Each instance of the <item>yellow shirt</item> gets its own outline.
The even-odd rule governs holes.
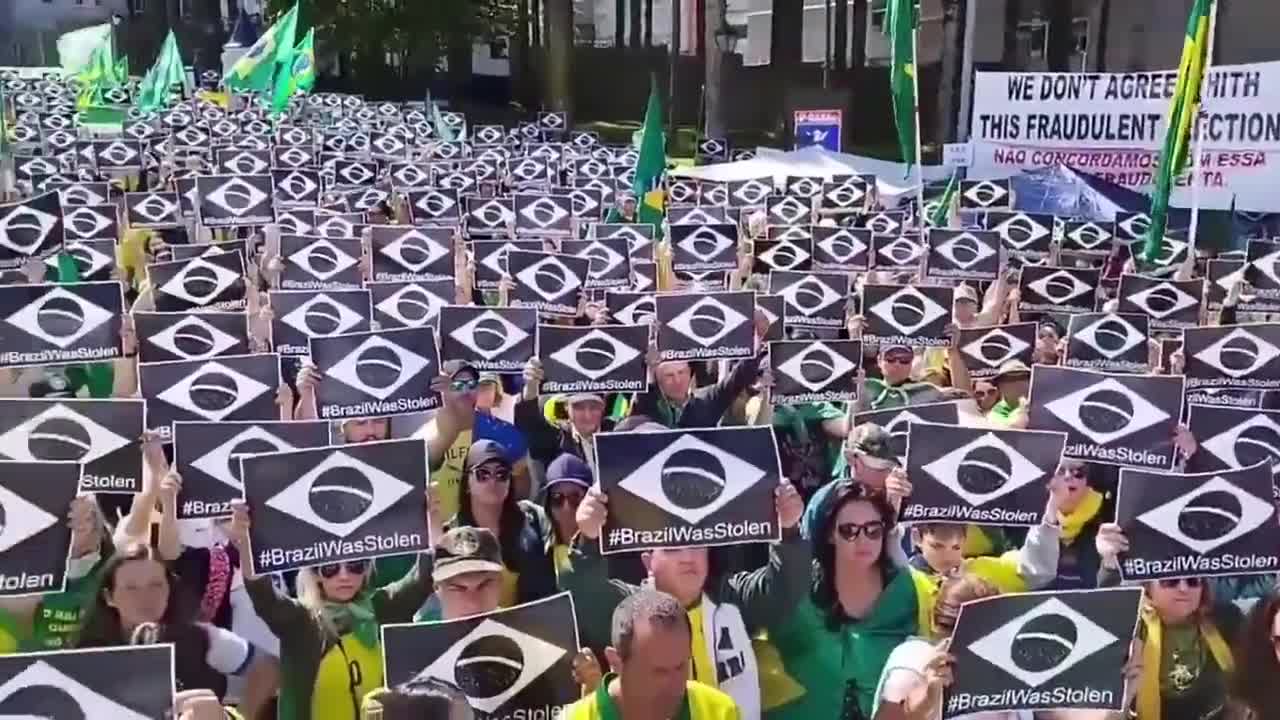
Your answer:
[[[718,687],[718,680],[715,667],[708,652],[704,630],[703,615],[703,606],[699,604],[687,610],[692,632],[691,650],[692,666],[692,679],[713,687]]]
[[[446,452],[441,466],[431,474],[430,480],[438,489],[443,517],[447,520],[457,513],[460,500],[460,488],[465,460],[471,446],[473,433],[471,428],[460,432],[455,440]],[[430,438],[435,434],[436,426],[433,419],[426,428],[425,437]]]
[[[504,567],[501,573],[501,586],[499,605],[500,608],[506,608],[513,607],[519,603],[518,598],[518,589],[519,573]]]
[[[312,718],[331,720],[356,720],[352,698],[361,698],[383,685],[383,667],[380,648],[366,646],[353,634],[342,635],[341,646],[336,645],[329,649],[321,659],[317,668],[310,701]]]
[[[740,710],[731,697],[718,689],[695,681],[689,681],[686,685],[685,701],[674,720],[741,720]],[[610,682],[618,676],[611,673],[605,676],[597,690],[568,706],[562,720],[623,720],[607,689]]]

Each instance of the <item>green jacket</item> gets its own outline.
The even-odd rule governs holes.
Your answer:
[[[846,621],[835,629],[828,626],[827,613],[815,604],[811,594],[806,595],[795,610],[774,616],[770,624],[768,641],[775,649],[780,668],[762,667],[765,720],[814,720],[818,718],[871,719],[875,692],[882,668],[893,648],[917,631],[917,598],[910,574],[899,569],[889,581],[869,617],[855,621]],[[769,697],[771,688],[790,688],[781,696]],[[858,707],[847,707],[852,699]]]
[[[278,720],[359,720],[359,705],[365,694],[384,685],[381,652],[375,641],[372,647],[350,632],[339,632],[316,611],[304,606],[294,598],[278,594],[269,576],[262,576],[245,582],[246,590],[258,614],[281,642],[281,687],[278,708]],[[368,601],[379,624],[409,622],[432,590],[432,556],[425,552],[402,579],[368,593]]]
[[[783,540],[770,546],[769,563],[762,568],[723,576],[715,588],[706,588],[706,594],[717,603],[737,606],[749,633],[764,628],[772,620],[796,605],[808,590],[811,560],[811,545],[801,537],[797,530],[784,531]],[[612,613],[621,600],[639,590],[640,586],[608,578],[608,559],[600,554],[598,541],[587,541],[578,536],[570,549],[568,566],[561,571],[558,578],[560,590],[572,592],[584,644],[594,648],[609,646]]]

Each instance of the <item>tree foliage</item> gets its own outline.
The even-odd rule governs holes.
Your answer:
[[[301,8],[300,27],[315,27],[317,32],[317,55],[322,58],[341,57],[343,64],[357,74],[386,72],[389,54],[399,57],[405,72],[428,70],[435,67],[451,48],[469,48],[473,43],[508,34],[516,21],[516,0],[307,0]],[[273,17],[289,8],[295,0],[270,0],[268,16]]]

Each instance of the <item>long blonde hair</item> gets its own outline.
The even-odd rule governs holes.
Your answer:
[[[325,596],[319,574],[314,567],[300,569],[295,581],[298,601],[305,607],[311,610],[316,611],[323,609],[329,601]],[[362,592],[368,588],[372,572],[372,561],[370,561],[364,575],[364,580],[360,592]]]

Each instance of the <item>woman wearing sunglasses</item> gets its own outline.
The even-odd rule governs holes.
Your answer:
[[[384,684],[379,642],[379,625],[410,621],[432,590],[431,568],[422,566],[428,555],[423,555],[402,579],[375,590],[371,583],[372,563],[365,559],[326,564],[301,570],[296,578],[297,599],[278,593],[269,576],[252,576],[247,563],[241,565],[246,589],[256,612],[280,641],[281,685],[278,704],[279,720],[358,720],[363,696]],[[229,536],[242,555],[251,551],[247,543],[250,521],[247,505],[235,503]]]
[[[1063,459],[1049,483],[1049,488],[1057,515],[1057,523],[1060,529],[1059,559],[1055,579],[1045,590],[1086,589],[1096,587],[1100,560],[1097,549],[1096,539],[1100,526],[1112,515],[1106,496],[1089,486],[1089,465],[1077,460]]]
[[[1228,679],[1235,669],[1236,661],[1229,643],[1241,627],[1242,621],[1238,608],[1230,602],[1216,604],[1208,583],[1201,577],[1158,579],[1144,583],[1146,595],[1138,634],[1143,643],[1143,668],[1137,696],[1137,713],[1140,720],[1226,720],[1232,716],[1228,714]],[[1112,586],[1120,583],[1118,556],[1130,548],[1120,525],[1108,523],[1100,527],[1097,538],[1097,548],[1101,557],[1099,586]]]
[[[757,648],[765,716],[771,720],[808,720],[835,717],[850,719],[871,719],[878,677],[892,650],[917,631],[917,598],[910,575],[892,563],[886,545],[891,541],[895,512],[882,495],[859,484],[846,482],[838,485],[819,517],[813,534],[814,578],[810,593],[793,612],[780,615],[768,629],[769,648]]]

